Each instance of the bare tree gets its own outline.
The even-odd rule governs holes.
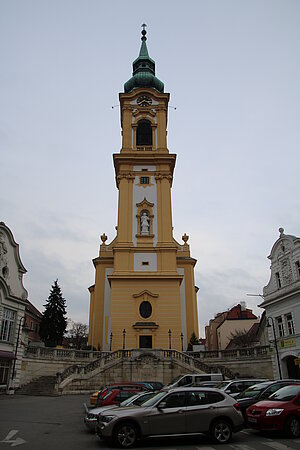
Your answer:
[[[81,349],[87,346],[88,334],[88,325],[80,322],[75,322],[70,320],[70,327],[67,334],[67,338],[70,345],[77,349]]]

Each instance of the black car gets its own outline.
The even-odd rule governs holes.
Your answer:
[[[240,409],[244,416],[247,408],[257,402],[263,400],[267,399],[268,397],[279,389],[285,386],[292,384],[300,383],[300,380],[290,379],[283,379],[285,380],[268,381],[257,384],[254,385],[245,390],[241,393],[234,399],[240,404]]]

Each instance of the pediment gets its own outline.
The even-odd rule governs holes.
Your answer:
[[[136,294],[133,294],[133,297],[136,298],[145,298],[145,299],[149,297],[155,298],[159,297],[159,294],[156,294],[151,292],[147,290],[144,290]]]
[[[151,207],[151,209],[154,205],[154,203],[152,203],[147,200],[146,199],[145,197],[140,203],[136,203],[136,206],[139,207]]]

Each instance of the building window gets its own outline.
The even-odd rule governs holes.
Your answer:
[[[280,316],[276,318],[277,327],[279,336],[282,337],[283,337],[285,333],[284,332],[284,327],[283,320],[281,316]]]
[[[298,261],[296,261],[295,266],[296,264],[296,269],[298,277],[300,277],[300,262]]]
[[[37,335],[38,331],[38,325],[36,322],[35,327],[35,332]]]
[[[137,146],[152,146],[152,130],[151,123],[147,120],[140,120],[138,124],[137,130],[136,143]]]
[[[281,282],[280,276],[279,272],[276,272],[275,275],[276,277],[277,287],[280,288],[282,287]]]
[[[295,330],[294,325],[293,318],[291,313],[289,313],[284,317],[286,318],[286,322],[287,326],[288,334],[291,335],[295,334]]]
[[[3,309],[3,317],[2,321],[1,328],[0,340],[10,342],[14,341],[13,340],[14,325],[16,316],[16,312],[12,310],[7,309]]]
[[[8,378],[10,365],[9,361],[0,361],[0,385],[6,385],[8,381]]]
[[[140,177],[140,184],[149,184],[149,177]]]
[[[152,308],[151,303],[147,301],[143,301],[140,305],[140,315],[145,319],[149,318],[151,316],[152,312]]]
[[[34,322],[30,321],[30,330],[33,330],[33,323]]]

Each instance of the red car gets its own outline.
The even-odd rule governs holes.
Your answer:
[[[96,403],[99,408],[99,406],[114,405],[118,405],[122,402],[138,392],[147,391],[149,390],[143,389],[144,386],[138,385],[136,386],[110,386],[105,390],[101,391],[98,395],[97,401]]]
[[[300,435],[300,383],[283,387],[270,396],[267,400],[261,401],[250,406],[246,411],[246,423],[248,427],[262,431],[279,431],[284,433],[293,438],[298,438]]]

